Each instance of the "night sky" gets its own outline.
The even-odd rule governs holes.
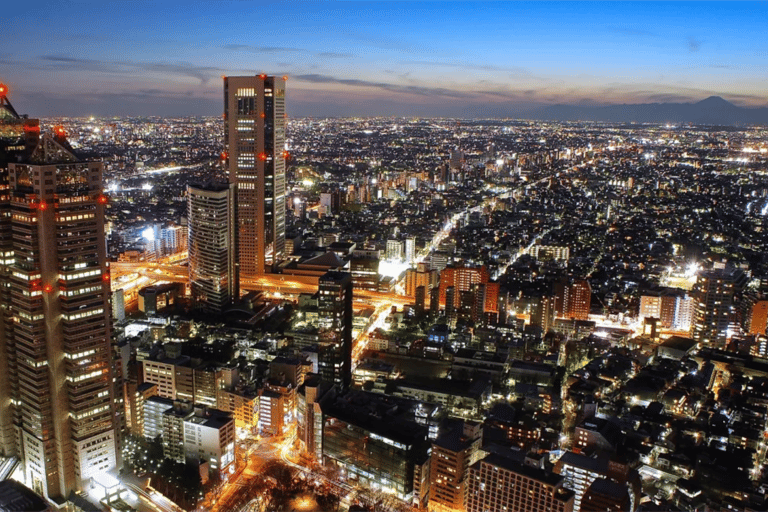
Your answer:
[[[150,2],[126,0],[121,2],[39,1],[4,2],[0,40],[0,81],[8,83],[16,110],[38,117],[62,115],[216,115],[222,113],[222,75],[270,73],[289,76],[287,100],[290,116],[404,115],[409,116],[510,116],[548,103],[589,104],[697,101],[716,94],[742,106],[768,106],[768,3],[639,3],[369,2]]]

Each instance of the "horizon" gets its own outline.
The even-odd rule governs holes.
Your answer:
[[[10,85],[10,97],[18,111],[38,117],[178,117],[219,115],[223,108],[220,75],[287,74],[288,114],[293,117],[355,117],[514,118],[550,105],[601,106],[658,103],[695,103],[716,95],[742,108],[768,107],[768,57],[759,20],[768,16],[768,4],[736,3],[482,3],[274,3],[208,2],[191,8],[180,2],[110,4],[85,2],[63,4],[51,1],[11,7],[0,60],[0,81]],[[41,45],[28,45],[29,39],[42,41]]]

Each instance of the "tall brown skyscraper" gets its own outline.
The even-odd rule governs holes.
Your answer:
[[[251,278],[267,272],[285,256],[285,141],[285,78],[263,75],[224,78],[225,112],[225,144],[230,183],[235,183],[238,256],[238,271],[241,278]]]
[[[7,163],[8,201],[2,205],[2,216],[10,218],[11,244],[3,259],[10,261],[7,278],[3,284],[11,301],[4,303],[12,320],[5,325],[2,350],[4,358],[0,386],[4,391],[1,422],[5,453],[11,452],[21,458],[27,484],[36,491],[54,500],[66,498],[71,491],[85,488],[93,476],[117,467],[118,433],[115,426],[114,372],[110,330],[109,280],[104,233],[104,210],[107,199],[102,194],[102,163],[79,161],[59,128],[53,135],[45,134],[30,153]],[[14,439],[11,447],[7,439],[11,432]]]

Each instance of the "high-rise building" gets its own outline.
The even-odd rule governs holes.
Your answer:
[[[439,286],[440,292],[440,304],[446,304],[446,292],[447,288],[453,286],[456,290],[454,297],[454,307],[458,308],[460,305],[460,292],[472,290],[472,286],[476,284],[485,284],[489,282],[490,276],[488,271],[485,266],[479,267],[455,266],[450,266],[443,269],[440,275],[440,282]]]
[[[481,457],[482,428],[480,423],[467,421],[459,427],[441,435],[432,443],[429,494],[429,509],[448,512],[466,510],[469,471],[469,467],[476,463]]]
[[[406,282],[405,287],[406,294],[410,297],[415,297],[417,288],[421,286],[425,287],[425,297],[430,295],[432,289],[438,286],[438,274],[437,270],[430,270],[428,265],[425,263],[419,263],[416,269],[407,269],[405,279]]]
[[[234,190],[234,185],[210,185],[203,187],[188,186],[188,227],[189,231],[188,244],[190,285],[193,299],[197,307],[213,313],[221,313],[238,295],[238,283],[235,275]]]
[[[416,254],[416,241],[414,237],[410,237],[405,240],[404,246],[405,258],[405,262],[410,264],[414,261]]]
[[[386,259],[391,260],[402,260],[403,256],[403,242],[399,240],[393,239],[387,240],[386,251]]]
[[[731,329],[736,325],[736,307],[738,296],[745,288],[747,281],[746,275],[739,269],[730,266],[701,272],[698,276],[692,292],[694,300],[694,316],[691,329],[691,336],[699,342],[716,344],[723,347],[731,334]]]
[[[359,289],[377,291],[379,286],[379,275],[378,271],[380,260],[380,251],[376,250],[353,250],[350,260],[350,271],[352,275],[354,288]]]
[[[324,380],[335,383],[343,390],[349,387],[351,380],[352,332],[353,316],[353,297],[352,276],[348,272],[330,271],[319,278],[318,297],[318,314],[322,330],[319,358],[320,372]]]
[[[582,279],[577,279],[569,283],[567,280],[562,280],[555,283],[554,288],[554,316],[558,318],[572,318],[578,320],[588,320],[591,303],[591,287],[589,281]]]
[[[11,301],[9,277],[11,267],[14,263],[13,252],[13,235],[11,220],[11,194],[8,176],[7,163],[25,159],[37,144],[39,137],[39,120],[21,117],[15,110],[8,99],[8,87],[0,82],[0,375],[9,379],[8,383],[13,383],[16,379],[8,372],[15,371],[15,354],[4,347],[12,347],[13,314],[10,306]],[[10,386],[4,381],[0,381],[0,450],[5,456],[17,455],[16,437],[13,426],[12,396]]]
[[[285,160],[287,156],[285,145],[285,77],[277,77],[263,74],[256,76],[224,77],[225,111],[225,142],[230,184],[235,184],[236,208],[237,261],[240,278],[250,278],[267,272],[285,256]]]
[[[54,135],[45,134],[28,157],[8,164],[13,261],[9,278],[11,301],[7,304],[15,320],[5,338],[8,371],[2,376],[10,380],[0,386],[8,391],[15,406],[3,410],[4,422],[11,408],[17,440],[16,451],[23,463],[26,481],[34,490],[51,499],[58,500],[86,487],[92,477],[118,466],[118,433],[115,422],[117,398],[115,394],[109,299],[110,289],[104,230],[104,210],[107,199],[102,193],[102,163],[80,161],[66,140],[63,129],[57,128]]]

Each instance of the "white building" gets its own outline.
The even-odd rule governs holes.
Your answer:
[[[414,260],[416,255],[415,248],[415,238],[409,238],[405,240],[405,261],[408,263],[412,263]]]
[[[403,256],[403,243],[398,240],[393,240],[391,239],[387,241],[386,259],[391,260],[402,260]]]
[[[197,408],[193,414],[184,420],[184,451],[186,459],[202,462],[209,462],[209,472],[216,474],[222,474],[232,467],[235,460],[235,422],[231,414],[215,409],[205,409]]]
[[[143,378],[145,383],[146,382],[158,385],[158,396],[176,400],[175,365],[173,361],[157,361],[145,359],[143,362]]]
[[[143,429],[144,437],[148,439],[153,439],[163,434],[163,414],[173,407],[173,400],[159,396],[153,396],[146,399],[143,406],[144,418]]]

